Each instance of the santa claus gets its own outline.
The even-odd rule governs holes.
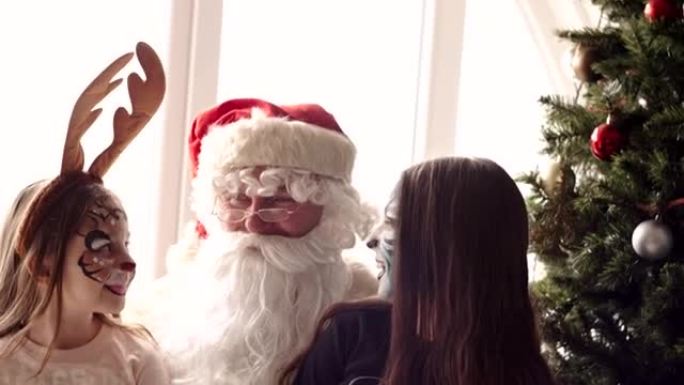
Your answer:
[[[173,251],[182,260],[166,279],[166,307],[158,303],[154,306],[163,316],[152,328],[177,372],[175,383],[261,385],[274,384],[283,365],[309,343],[323,309],[336,302],[374,295],[377,290],[377,280],[360,264],[351,264],[341,257],[342,251],[354,246],[356,238],[364,236],[373,221],[350,182],[356,148],[342,131],[333,116],[317,105],[278,106],[258,99],[229,100],[201,114],[194,121],[189,141],[192,170],[192,208],[197,220],[191,240],[182,240]]]

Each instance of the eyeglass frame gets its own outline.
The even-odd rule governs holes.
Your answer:
[[[220,198],[218,195],[215,199],[214,208],[213,206],[212,215],[214,215],[222,221],[232,223],[239,223],[247,219],[252,216],[257,215],[262,222],[271,223],[279,223],[287,220],[302,207],[302,202],[293,201],[297,205],[294,209],[278,208],[264,208],[254,211],[246,209],[227,207],[225,212],[229,217],[231,212],[241,212],[244,214],[237,220],[233,220],[225,219],[221,213],[217,208]],[[285,215],[282,219],[274,220],[267,220],[262,216],[262,212],[272,212],[277,210],[284,213]]]

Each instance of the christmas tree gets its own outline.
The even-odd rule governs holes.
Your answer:
[[[563,385],[684,385],[684,25],[682,0],[592,0],[603,12],[597,27],[557,32],[573,49],[572,66],[578,80],[578,92],[574,97],[549,96],[540,98],[547,111],[547,123],[543,128],[546,152],[555,164],[548,176],[534,172],[520,178],[533,187],[529,200],[531,220],[531,250],[546,266],[546,277],[532,285],[539,307],[545,353]]]

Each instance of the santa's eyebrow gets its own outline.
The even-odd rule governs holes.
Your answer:
[[[250,197],[244,192],[238,192],[238,193],[226,195],[226,198],[231,199],[245,199]]]
[[[289,193],[285,192],[276,192],[273,196],[272,194],[272,198],[285,198],[292,199],[292,197]]]

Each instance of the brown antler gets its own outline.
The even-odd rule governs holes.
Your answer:
[[[136,53],[147,78],[144,82],[137,73],[133,73],[129,75],[127,83],[132,106],[132,113],[130,114],[122,107],[118,108],[114,116],[114,136],[112,144],[96,158],[90,167],[88,172],[94,176],[102,177],[121,153],[152,117],[159,107],[163,99],[165,91],[165,75],[160,59],[150,46],[141,42],[136,46]]]
[[[80,141],[83,135],[98,117],[102,111],[102,109],[91,110],[96,105],[121,83],[123,79],[110,80],[133,58],[133,53],[128,53],[116,59],[89,84],[76,101],[70,119],[63,152],[61,174],[63,174],[73,171],[83,171],[84,157]]]

